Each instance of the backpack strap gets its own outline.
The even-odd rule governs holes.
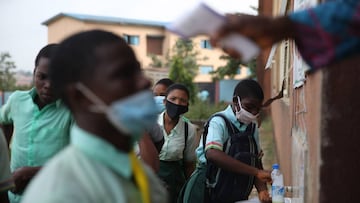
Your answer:
[[[187,121],[184,122],[185,126],[184,124],[185,130],[184,143],[183,156],[183,160],[185,160],[185,152],[187,145],[188,133],[189,135],[188,129],[188,125]]]
[[[203,149],[205,152],[206,139],[208,132],[209,124],[212,118],[218,116],[222,118],[225,122],[227,128],[231,135],[240,131],[235,127],[233,125],[226,117],[225,115],[221,113],[217,113],[217,114],[212,115],[205,124],[204,129],[202,140],[203,142]]]

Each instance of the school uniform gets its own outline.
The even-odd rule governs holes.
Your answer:
[[[79,202],[96,203],[100,202],[105,203],[142,203],[141,194],[134,177],[135,173],[131,166],[131,162],[129,154],[118,150],[111,144],[97,136],[87,132],[75,125],[71,131],[71,144],[48,163],[33,180],[26,191],[23,200],[24,203],[33,203],[31,202],[44,203],[50,202],[54,203],[59,202],[75,203]],[[165,203],[167,196],[166,192],[161,182],[152,171],[152,170],[143,164],[141,164],[147,178],[150,191],[150,202],[155,203]]]
[[[196,162],[195,150],[196,146],[195,140],[196,136],[196,129],[194,125],[189,121],[185,118],[181,116],[178,122],[168,135],[165,130],[164,123],[164,116],[165,112],[162,112],[159,116],[158,123],[163,132],[164,136],[164,143],[159,155],[160,163],[160,169],[158,174],[161,179],[165,181],[170,192],[171,202],[177,202],[177,196],[186,180],[185,175],[184,166],[184,162]],[[185,148],[185,122],[188,126],[188,134]]]
[[[41,110],[34,101],[37,94],[35,88],[28,91],[16,91],[12,93],[8,100],[0,110],[0,124],[12,124],[14,127],[14,132],[12,137],[10,167],[12,172],[19,168],[26,166],[35,167],[42,166],[57,153],[69,144],[69,137],[70,129],[73,123],[73,119],[71,113],[61,100],[57,100],[45,106]],[[9,198],[11,203],[16,203],[21,201],[21,195],[9,192]]]
[[[229,137],[229,133],[225,121],[220,117],[219,116],[211,118],[209,125],[208,132],[205,144],[205,152],[204,150],[202,137],[199,144],[198,148],[196,150],[196,154],[198,161],[196,169],[191,177],[188,181],[183,189],[183,198],[180,197],[179,201],[186,203],[199,203],[203,202],[205,186],[206,178],[206,165],[207,161],[205,155],[206,150],[211,149],[215,149],[223,151],[223,147]],[[223,111],[219,112],[225,116],[240,132],[246,131],[247,125],[240,123],[237,119],[230,105]],[[254,137],[259,150],[260,149],[258,131],[255,127]]]

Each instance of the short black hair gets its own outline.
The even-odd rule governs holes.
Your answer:
[[[130,48],[124,40],[124,39],[110,32],[99,30],[89,30],[91,31],[86,31],[75,34],[67,38],[60,43],[57,51],[50,64],[49,77],[52,83],[54,93],[64,100],[65,103],[68,104],[67,100],[64,94],[65,92],[65,87],[69,84],[84,80],[91,77],[94,72],[96,66],[99,62],[96,56],[96,49],[103,45],[116,43],[124,47]]]
[[[263,91],[261,87],[257,81],[250,79],[243,79],[245,80],[241,80],[236,86],[234,90],[233,96],[235,97],[239,95],[240,99],[249,97],[258,99],[261,101],[263,101],[264,97]]]
[[[167,99],[168,94],[174,90],[181,90],[185,91],[188,97],[189,98],[190,98],[190,94],[188,88],[184,85],[179,83],[175,83],[171,85],[167,88],[166,93],[166,95],[165,95]]]
[[[156,85],[161,84],[167,87],[171,86],[171,85],[175,83],[170,79],[168,78],[163,78],[161,79],[154,84]]]
[[[35,59],[35,70],[36,68],[39,64],[40,58],[47,58],[51,59],[55,53],[58,47],[58,44],[52,43],[53,44],[49,44],[42,48],[38,53]]]

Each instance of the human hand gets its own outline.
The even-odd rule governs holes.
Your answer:
[[[16,194],[21,194],[28,184],[36,172],[38,167],[22,167],[17,169],[16,169],[12,174],[15,185],[15,186],[11,191]]]
[[[226,21],[224,25],[217,30],[210,38],[211,42],[213,46],[220,46],[221,39],[228,35],[233,33],[237,33],[246,37],[255,42],[261,48],[266,48],[270,47],[275,43],[285,38],[293,36],[293,32],[292,23],[288,17],[284,17],[272,18],[264,16],[256,16],[244,14],[228,14],[226,17]],[[238,53],[233,49],[224,48],[223,50],[231,56],[237,58],[241,57],[239,53]]]
[[[260,202],[265,203],[271,203],[271,198],[269,192],[267,190],[263,190],[258,192],[258,197],[260,201]]]
[[[272,181],[271,177],[271,173],[270,171],[262,170],[258,170],[258,173],[256,175],[256,179],[257,177],[260,181],[265,182],[270,182]]]

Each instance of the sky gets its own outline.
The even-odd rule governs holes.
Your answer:
[[[0,52],[9,52],[11,56],[11,60],[15,62],[16,70],[32,71],[34,67],[34,60],[39,50],[47,44],[47,27],[41,23],[61,12],[118,17],[143,20],[170,22],[182,16],[187,11],[191,9],[200,2],[204,2],[220,13],[231,13],[238,12],[252,14],[256,15],[256,11],[250,7],[258,7],[258,0],[161,0],[66,0],[0,0]]]

